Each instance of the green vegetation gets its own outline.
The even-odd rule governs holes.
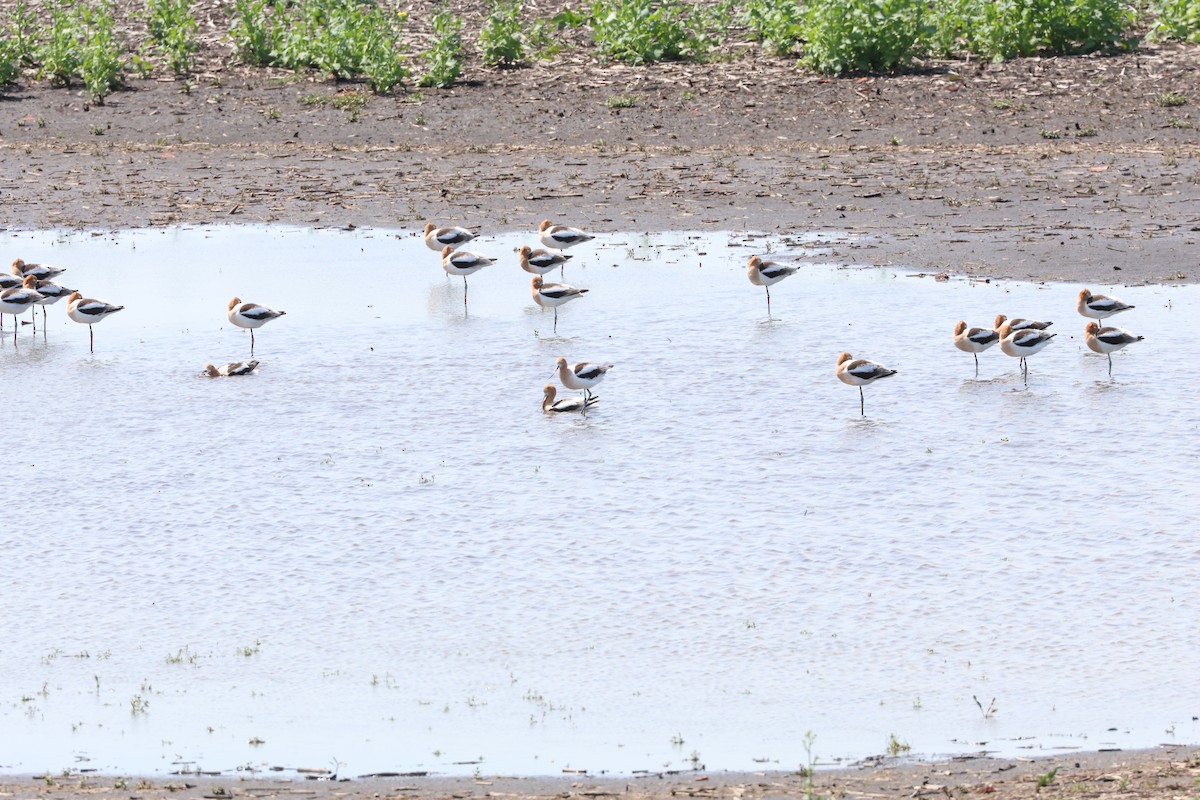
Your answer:
[[[606,106],[613,109],[630,108],[637,105],[637,97],[630,95],[612,95],[606,98]]]
[[[938,0],[929,7],[933,32],[928,42],[930,53],[942,56],[965,52],[997,60],[1041,54],[1061,54],[1084,53],[1127,44],[1126,38],[1135,20],[1131,8],[1119,0]]]
[[[796,0],[748,0],[742,11],[741,21],[748,29],[753,40],[761,42],[770,53],[776,56],[785,56],[798,52],[805,35],[804,22],[800,5]]]
[[[1153,4],[1156,17],[1150,32],[1151,38],[1158,40],[1177,40],[1195,43],[1200,43],[1200,0],[1158,0]]]
[[[1187,104],[1188,100],[1187,96],[1177,92],[1170,91],[1158,95],[1155,99],[1157,104],[1163,107],[1179,107]]]
[[[493,0],[490,13],[481,30],[479,40],[484,62],[488,66],[515,67],[526,60],[526,44],[521,29],[521,15],[522,7],[519,0]]]
[[[190,0],[148,0],[147,7],[148,31],[153,42],[165,56],[169,67],[176,75],[185,75],[191,72],[191,59],[198,46],[196,35],[198,24],[192,12]]]
[[[461,74],[462,66],[462,53],[461,20],[445,10],[434,16],[432,24],[435,36],[432,46],[423,55],[426,69],[418,84],[425,87],[447,88],[453,85]]]
[[[620,61],[634,65],[676,60],[707,61],[721,42],[722,31],[727,30],[732,17],[732,2],[722,2],[711,6],[693,5],[680,2],[647,0],[593,0],[589,21],[598,57],[603,61]]]
[[[492,0],[474,43],[465,39],[462,19],[444,6],[429,20],[434,36],[420,56],[420,86],[451,87],[461,78],[469,52],[478,52],[484,68],[513,68],[557,53],[567,40],[560,32],[569,27],[581,31],[570,40],[591,42],[590,54],[600,61],[640,65],[676,60],[700,63],[739,56],[755,41],[768,56],[798,59],[798,64],[824,74],[885,73],[908,69],[916,59],[974,57],[1000,60],[1035,55],[1062,55],[1134,48],[1142,38],[1200,43],[1200,0],[876,0],[615,0],[582,0],[546,18],[531,18],[523,0]],[[15,0],[0,16],[0,84],[15,83],[25,74],[64,88],[82,84],[95,103],[120,86],[125,71],[147,77],[160,70],[188,76],[200,47],[193,0],[143,0],[132,16],[147,23],[141,42],[119,37],[115,31],[136,30],[116,18],[112,0]],[[243,64],[321,73],[335,81],[359,81],[380,95],[401,89],[411,77],[404,35],[408,20],[397,0],[228,0],[226,36]]]
[[[829,74],[841,74],[849,72],[891,72],[906,66],[911,62],[923,31],[926,3],[922,0],[810,0],[806,7],[804,24],[806,44],[801,60],[816,71]]]
[[[900,739],[893,733],[889,735],[887,746],[887,751],[888,755],[894,758],[911,751],[911,746],[907,742]]]

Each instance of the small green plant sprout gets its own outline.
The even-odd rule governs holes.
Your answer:
[[[681,747],[685,742],[684,738],[683,738],[681,733],[677,733],[671,737],[671,744],[676,747]]]
[[[606,106],[612,109],[618,109],[635,107],[638,101],[636,96],[630,95],[611,95],[606,98]]]
[[[996,701],[993,697],[985,709],[983,705],[977,696],[973,695],[972,698],[983,715],[984,719],[989,719],[993,718],[997,710]]]
[[[252,657],[260,653],[261,640],[255,639],[253,646],[243,646],[238,648],[238,652],[245,657]]]
[[[265,740],[257,736],[254,736],[248,740],[248,744],[252,746],[257,747],[265,744]]]
[[[905,741],[901,740],[893,733],[889,735],[887,746],[887,751],[888,755],[894,758],[911,751],[911,745]]]
[[[1056,767],[1046,773],[1037,775],[1036,778],[1036,783],[1038,788],[1042,788],[1050,786],[1054,782],[1058,768]]]
[[[130,700],[131,712],[131,716],[138,716],[148,713],[149,702],[139,693],[134,695]]]
[[[798,771],[801,776],[805,778],[804,800],[817,800],[815,789],[815,768],[818,758],[813,748],[816,738],[815,732],[809,730],[803,735],[802,744],[805,754],[805,759]]]
[[[1052,140],[1060,139],[1062,135],[1060,129],[1046,129],[1044,128],[1039,131],[1039,134],[1043,139]]]
[[[1182,106],[1188,104],[1188,97],[1181,93],[1173,91],[1167,91],[1156,96],[1155,101],[1159,106],[1169,108]]]

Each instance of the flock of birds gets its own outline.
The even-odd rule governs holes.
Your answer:
[[[562,283],[546,283],[543,277],[556,268],[565,273],[565,263],[573,257],[563,250],[593,240],[595,236],[573,227],[555,224],[544,219],[539,227],[538,236],[543,247],[535,249],[525,244],[518,251],[519,264],[523,270],[534,275],[531,282],[531,298],[541,308],[551,308],[554,312],[553,331],[557,332],[557,307],[581,297],[589,291]],[[600,400],[590,390],[602,380],[613,365],[582,362],[570,364],[565,357],[557,357],[555,371],[564,388],[582,392],[581,396],[557,399],[557,390],[553,384],[546,384],[543,389],[542,409],[544,413],[586,412]],[[497,259],[458,247],[476,238],[476,233],[459,226],[438,227],[428,222],[424,229],[424,241],[429,248],[440,252],[442,268],[450,275],[462,276],[464,281],[464,308],[467,302],[467,276],[494,263]]]
[[[6,313],[14,316],[14,342],[21,315],[31,310],[36,331],[36,306],[41,306],[45,323],[45,307],[66,298],[69,319],[89,326],[89,351],[94,352],[92,325],[125,308],[88,297],[51,281],[66,270],[53,266],[26,262],[17,257],[12,263],[11,274],[0,274],[0,330]],[[557,307],[586,294],[589,290],[547,281],[543,277],[555,269],[563,270],[571,256],[563,251],[596,238],[579,229],[542,220],[538,233],[542,248],[520,247],[518,253],[520,268],[532,274],[531,297],[539,307],[554,309],[554,331],[557,331]],[[973,354],[978,375],[978,355],[998,343],[1005,354],[1016,358],[1027,386],[1028,382],[1028,358],[1044,349],[1056,335],[1045,330],[1054,323],[1028,319],[1009,319],[1000,313],[991,328],[971,327],[958,320],[953,331],[954,347]],[[1144,338],[1119,327],[1103,326],[1096,322],[1135,307],[1116,298],[1094,293],[1085,288],[1079,292],[1076,305],[1078,313],[1091,320],[1084,326],[1086,347],[1108,357],[1109,376],[1112,372],[1112,353]],[[554,371],[565,388],[582,392],[579,397],[558,398],[554,384],[544,385],[542,407],[544,413],[587,412],[599,399],[590,392],[614,365],[583,362],[572,364],[564,357],[557,357]],[[460,247],[477,237],[471,230],[458,226],[438,227],[428,222],[422,235],[427,246],[441,255],[441,266],[447,274],[464,278],[464,308],[468,290],[467,277],[498,260]],[[860,388],[860,413],[865,415],[864,385],[895,375],[898,371],[842,351],[837,358],[835,373],[840,382]],[[234,326],[250,330],[252,359],[255,345],[254,331],[287,312],[233,298],[227,306],[227,318]],[[748,280],[766,291],[768,317],[771,313],[770,287],[800,270],[798,266],[751,256],[748,263]],[[260,363],[252,360],[217,366],[206,364],[201,374],[211,377],[232,377],[253,373]]]
[[[1009,319],[1001,313],[996,317],[992,328],[968,327],[964,321],[956,322],[953,333],[953,344],[959,349],[974,355],[978,376],[978,354],[998,343],[1005,354],[1017,358],[1026,384],[1028,384],[1028,357],[1044,349],[1057,334],[1045,332],[1054,323],[1027,319]],[[1078,293],[1076,307],[1079,314],[1092,320],[1085,325],[1085,342],[1090,350],[1107,356],[1110,377],[1112,373],[1112,353],[1145,338],[1118,327],[1102,327],[1095,320],[1104,319],[1135,307],[1116,298],[1093,293],[1085,287]],[[881,379],[897,374],[896,370],[866,359],[854,359],[849,353],[843,352],[837,356],[836,375],[839,380],[860,389],[860,413],[866,415],[862,387]],[[798,266],[763,259],[757,255],[749,257],[748,276],[751,283],[766,288],[767,308],[770,316],[770,286],[797,272]]]

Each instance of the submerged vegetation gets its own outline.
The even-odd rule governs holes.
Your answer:
[[[903,71],[926,59],[982,58],[999,60],[1040,55],[1063,55],[1138,48],[1143,40],[1200,42],[1200,0],[822,0],[711,0],[697,4],[676,0],[582,0],[545,19],[530,14],[520,0],[492,0],[477,31],[444,7],[419,21],[432,32],[418,49],[408,40],[408,16],[395,0],[227,0],[221,7],[225,17],[217,38],[232,59],[244,65],[316,72],[336,81],[357,81],[382,95],[412,85],[449,88],[459,80],[465,66],[475,60],[485,68],[516,68],[573,48],[598,60],[640,65],[673,60],[699,63],[740,58],[758,49],[767,57],[795,59],[798,66],[833,75]],[[136,8],[121,18],[113,0],[58,0],[37,4],[0,2],[0,85],[30,78],[65,87],[80,85],[95,103],[121,86],[131,71],[144,78],[161,71],[185,79],[196,69],[201,46],[192,0],[135,0]]]

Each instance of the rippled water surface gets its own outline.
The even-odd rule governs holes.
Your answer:
[[[558,773],[563,769],[796,768],[809,730],[821,761],[882,753],[892,735],[921,754],[1124,747],[1200,739],[1200,524],[1197,287],[1094,287],[1138,305],[1113,321],[1147,338],[1106,360],[1084,348],[1072,285],[936,281],[888,269],[849,269],[822,263],[819,244],[739,235],[607,235],[577,250],[564,278],[592,292],[553,315],[534,306],[513,250],[531,237],[482,237],[471,248],[503,259],[470,279],[469,312],[464,315],[462,279],[447,277],[423,242],[408,232],[229,228],[107,233],[4,234],[5,255],[69,267],[61,282],[127,308],[95,327],[96,354],[88,355],[87,330],[51,306],[49,331],[0,335],[9,481],[0,535],[5,588],[0,596],[0,771],[82,769],[156,773],[182,768],[332,767],[351,775],[382,771]],[[955,320],[986,326],[997,313],[1054,320],[1058,338],[1032,359],[1028,387],[997,347],[974,361],[949,343]],[[595,413],[545,418],[540,393],[557,357],[614,362]],[[232,295],[288,310],[257,334],[258,375],[237,379],[198,378],[202,364],[247,358],[250,337],[224,320]],[[769,249],[807,265],[772,291],[774,319],[743,271],[747,255]],[[867,388],[865,418],[856,391],[833,378],[839,350],[890,364],[900,374]]]

